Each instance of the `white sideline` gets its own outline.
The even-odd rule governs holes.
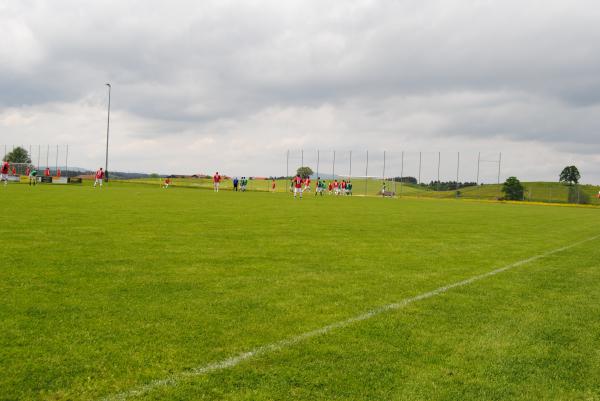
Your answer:
[[[100,399],[104,401],[122,401],[134,397],[143,395],[158,388],[177,385],[181,381],[187,378],[204,375],[208,373],[233,367],[246,360],[266,353],[273,352],[286,348],[308,339],[325,334],[333,330],[345,327],[354,323],[366,320],[388,311],[400,309],[412,303],[439,295],[455,288],[465,286],[472,283],[534,261],[566,250],[597,239],[600,235],[596,235],[587,239],[537,255],[467,279],[440,287],[431,291],[371,310],[357,316],[341,321],[276,342],[262,346],[241,354],[216,362],[211,363],[186,371],[174,374],[166,378],[152,381],[144,385],[110,396]]]

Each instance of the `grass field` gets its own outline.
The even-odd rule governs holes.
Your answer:
[[[283,193],[234,193],[113,183],[102,190],[84,186],[10,185],[0,190],[3,207],[0,234],[4,238],[0,274],[0,400],[542,400],[600,400],[600,209],[434,200],[307,196],[300,202]],[[442,291],[431,291],[507,266],[511,269]],[[387,310],[377,309],[396,303],[401,305]]]
[[[568,203],[569,187],[563,183],[555,182],[523,182],[525,201],[555,203]],[[395,183],[387,180],[387,189],[395,192],[397,197],[409,196],[450,199],[456,198],[456,191],[437,191],[417,185]],[[461,188],[460,198],[465,199],[495,200],[503,197],[502,184],[484,184],[486,185]],[[383,182],[379,179],[354,178],[352,181],[354,185],[354,195],[378,196],[381,190]],[[211,189],[213,185],[211,179],[199,178],[182,178],[173,180],[174,186],[185,188],[194,188]],[[587,195],[589,204],[600,205],[600,200],[597,196],[600,190],[600,186],[592,185],[579,185],[580,190]],[[258,179],[249,181],[249,191],[271,191],[271,180]],[[161,186],[163,179],[147,179],[124,180],[123,182],[153,185],[157,187]],[[276,192],[285,193],[289,188],[289,180],[279,179],[276,183]],[[223,190],[232,190],[232,180],[225,180],[222,184]]]

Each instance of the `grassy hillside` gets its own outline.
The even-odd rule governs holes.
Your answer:
[[[568,199],[569,187],[563,184],[554,182],[524,182],[525,192],[525,201],[542,202],[567,203]],[[473,187],[460,188],[461,198],[494,200],[503,197],[501,189],[503,185],[493,184],[485,184],[485,185]],[[456,191],[441,191],[424,190],[415,193],[419,196],[435,198],[456,198]],[[579,186],[581,191],[587,194],[590,204],[600,204],[600,201],[597,196],[600,186],[586,185]]]

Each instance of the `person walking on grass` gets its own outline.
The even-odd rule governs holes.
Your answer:
[[[236,193],[238,191],[238,187],[239,181],[237,177],[236,176],[233,180],[233,188]]]
[[[218,172],[217,171],[213,177],[213,182],[214,192],[219,192],[219,186],[221,181],[221,177]]]
[[[100,167],[97,171],[95,175],[94,189],[99,183],[100,188],[101,187],[103,186],[103,181],[105,176],[105,172],[104,172],[102,167]]]
[[[302,199],[302,179],[300,176],[300,174],[297,174],[297,176],[293,178],[292,182],[294,187],[294,199],[296,199],[296,195],[299,194],[299,198]]]
[[[271,187],[271,191],[274,192],[276,191],[276,182],[274,178],[272,181]]]

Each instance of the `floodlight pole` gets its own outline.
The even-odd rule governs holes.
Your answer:
[[[106,148],[105,159],[105,181],[107,182],[109,181],[108,168],[108,162],[109,140],[110,118],[111,93],[112,88],[110,83],[105,83],[108,88],[108,102],[107,123]]]
[[[38,150],[37,167],[38,172],[40,168],[40,163],[41,149],[41,145],[38,145]]]
[[[55,175],[58,175],[58,167],[59,151],[59,146],[57,143],[56,150],[56,162],[55,167],[56,167],[55,171]]]
[[[301,153],[301,167],[304,167],[304,161],[303,163],[304,153],[302,148]]]
[[[49,145],[47,145],[47,153],[46,164],[46,168],[49,168]]]
[[[289,178],[289,148],[286,153],[286,178]]]
[[[69,147],[67,143],[66,148],[65,165],[65,174],[67,178],[69,176],[68,171],[68,161]]]

